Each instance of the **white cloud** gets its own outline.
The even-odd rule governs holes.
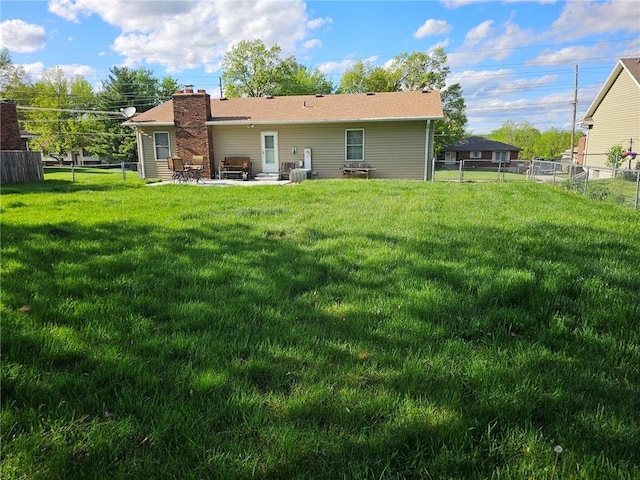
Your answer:
[[[499,29],[495,28],[489,29],[490,25],[486,25],[482,24],[471,30],[470,41],[466,41],[462,47],[456,51],[448,54],[448,59],[449,65],[453,68],[462,67],[479,63],[486,59],[491,59],[501,61],[507,59],[518,49],[535,43],[540,36],[530,29],[523,30],[516,24],[510,21],[506,21]],[[490,35],[481,41],[479,39],[482,34]]]
[[[301,44],[303,48],[314,48],[322,45],[318,39],[308,39],[310,30],[331,23],[331,18],[318,18],[309,20],[305,3],[301,0],[282,1],[278,0],[193,1],[169,0],[160,2],[121,0],[106,1],[102,0],[51,0],[49,10],[71,21],[79,21],[83,18],[94,14],[99,16],[105,21],[120,28],[123,32],[114,40],[111,49],[124,57],[123,65],[159,64],[165,66],[168,73],[177,73],[187,69],[203,66],[208,73],[219,68],[221,59],[229,47],[241,40],[261,39],[268,47],[277,43],[286,55],[294,53]]]
[[[492,35],[494,31],[493,26],[493,20],[488,20],[483,22],[477,26],[468,31],[465,37],[465,45],[471,46],[475,45],[484,39]]]
[[[29,53],[44,48],[46,43],[46,35],[44,27],[34,24],[30,24],[18,19],[12,19],[0,23],[0,43],[5,47],[11,51],[22,53]]]
[[[45,68],[43,62],[36,62],[29,64],[23,64],[21,65],[32,80],[37,80],[40,78]]]
[[[71,64],[67,65],[59,65],[55,68],[60,68],[66,77],[74,77],[78,76],[87,77],[93,76],[97,74],[96,70],[92,67],[86,65]]]
[[[479,3],[483,3],[492,2],[496,0],[441,0],[441,2],[445,8],[452,9],[456,9],[468,5]],[[537,3],[544,4],[556,3],[558,0],[502,0],[502,3],[507,4],[511,3],[530,2],[537,1]]]
[[[563,65],[576,63],[593,58],[606,57],[609,55],[610,49],[608,42],[600,42],[590,46],[570,46],[556,50],[546,49],[542,51],[534,58],[524,64],[528,66],[535,65]]]
[[[552,24],[551,33],[564,40],[573,40],[589,35],[622,31],[640,33],[640,3],[636,0],[612,0],[604,2],[590,0],[592,1],[567,1],[558,19]]]
[[[317,67],[322,73],[329,74],[342,74],[346,70],[354,65],[358,60],[353,53],[341,60],[328,62],[322,64]],[[377,56],[372,56],[362,60],[365,64],[369,62],[375,64],[379,57]]]
[[[322,41],[318,39],[311,39],[309,40],[304,42],[302,46],[306,50],[314,48],[318,48],[322,46]]]
[[[449,33],[452,29],[451,25],[449,25],[446,21],[442,20],[429,19],[423,23],[413,35],[417,39],[421,39],[427,36],[440,35]]]
[[[328,17],[324,17],[322,18],[318,18],[310,20],[307,23],[307,27],[310,29],[315,29],[328,24],[332,23],[332,18]]]
[[[152,1],[112,0],[107,2],[103,0],[51,0],[49,4],[49,11],[66,19],[73,22],[79,22],[82,17],[88,17],[95,14],[101,17],[105,22],[122,28],[124,32],[139,31],[150,31],[156,25],[164,19],[191,12],[198,7],[198,2],[176,0]]]

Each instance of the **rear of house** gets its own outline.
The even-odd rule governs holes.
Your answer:
[[[219,164],[227,157],[251,157],[253,176],[263,173],[277,173],[285,163],[298,165],[309,169],[315,178],[337,178],[343,175],[342,168],[349,164],[365,165],[372,168],[374,178],[388,178],[427,179],[429,162],[433,155],[434,121],[443,117],[440,95],[438,91],[364,94],[218,99],[212,99],[203,91],[186,90],[175,95],[172,100],[131,119],[127,124],[136,130],[141,169],[146,178],[171,178],[166,159],[174,154],[189,159],[196,154],[206,156],[205,178],[215,178]]]

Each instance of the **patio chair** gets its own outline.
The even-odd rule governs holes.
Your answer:
[[[193,179],[197,183],[202,180],[202,173],[204,170],[204,156],[200,155],[193,155],[191,165],[189,166],[188,173],[189,179]]]
[[[172,180],[180,182],[187,181],[187,178],[182,158],[178,156],[174,156],[167,159],[169,168],[172,172]]]

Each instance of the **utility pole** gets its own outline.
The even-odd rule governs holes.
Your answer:
[[[572,103],[573,107],[572,127],[571,134],[571,159],[570,163],[574,165],[574,144],[575,140],[576,118],[577,102],[578,86],[578,63],[575,66],[575,81],[574,94],[574,98]]]

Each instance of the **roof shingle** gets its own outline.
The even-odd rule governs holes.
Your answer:
[[[443,118],[440,92],[432,91],[425,93],[418,91],[390,92],[370,94],[338,94],[319,96],[310,95],[298,96],[235,98],[225,99],[211,98],[211,123],[239,124],[254,123],[297,123],[390,120],[431,119]],[[162,123],[173,123],[173,101],[171,100],[132,118],[127,125]]]

